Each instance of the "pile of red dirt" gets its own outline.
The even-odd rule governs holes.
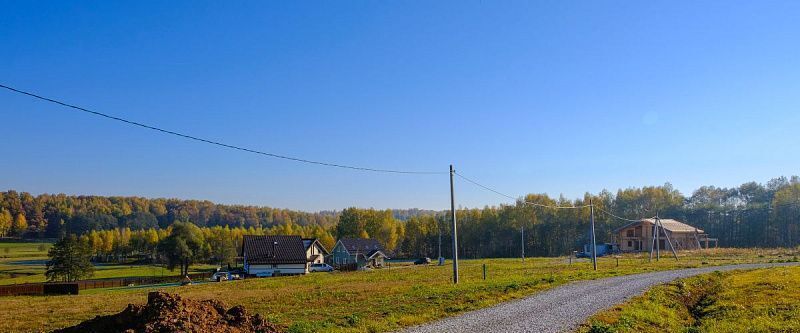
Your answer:
[[[98,333],[102,332],[147,333],[175,333],[179,332],[218,333],[272,333],[283,332],[280,328],[266,321],[258,315],[249,315],[241,305],[228,309],[223,302],[216,300],[195,301],[162,292],[150,292],[148,296],[148,302],[144,305],[136,305],[130,304],[120,313],[107,316],[99,316],[74,326],[54,331],[53,333]]]

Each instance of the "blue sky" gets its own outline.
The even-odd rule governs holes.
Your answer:
[[[607,1],[301,2],[283,3],[141,2],[6,2],[0,5],[0,82],[85,107],[182,132],[270,152],[311,159],[378,168],[445,171],[452,162],[461,173],[510,194],[541,193],[572,198],[605,189],[672,183],[686,195],[701,185],[731,186],[797,173],[800,108],[800,1],[703,1]],[[33,192],[187,198],[308,210],[341,209],[349,206],[446,209],[450,205],[447,175],[423,176],[375,174],[293,163],[200,144],[87,115],[0,90],[1,135],[0,188]],[[457,181],[457,204],[472,207],[498,204],[509,200]]]

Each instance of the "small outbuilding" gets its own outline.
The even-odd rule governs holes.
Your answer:
[[[299,275],[308,273],[308,261],[309,259],[303,239],[299,236],[287,236],[279,235],[267,236],[245,235],[242,244],[242,252],[244,268],[247,275],[263,277],[267,276],[286,275]]]

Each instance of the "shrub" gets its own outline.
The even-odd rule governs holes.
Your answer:
[[[601,323],[593,323],[590,327],[588,332],[591,333],[612,333],[616,332],[611,326]]]

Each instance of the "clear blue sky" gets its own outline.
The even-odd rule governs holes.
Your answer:
[[[367,167],[446,171],[451,162],[464,174],[510,194],[545,193],[572,198],[604,189],[671,183],[687,195],[700,185],[732,186],[797,173],[800,115],[800,1],[601,1],[307,2],[287,4],[256,2],[223,6],[213,2],[19,2],[0,4],[0,82],[93,109],[195,135],[280,154]],[[34,192],[190,198],[308,210],[341,209],[349,206],[446,209],[449,204],[448,177],[375,174],[292,163],[200,144],[76,112],[2,90],[0,94],[0,188]],[[456,202],[473,208],[509,201],[458,181]]]

